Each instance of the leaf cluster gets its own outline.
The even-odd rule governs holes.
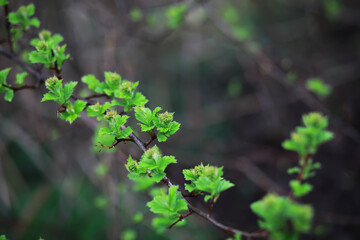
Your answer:
[[[182,197],[180,192],[178,192],[178,186],[171,186],[168,190],[168,194],[161,191],[158,192],[152,201],[148,202],[147,205],[150,209],[151,212],[161,215],[153,219],[153,226],[160,232],[164,231],[166,227],[167,227],[173,222],[177,220],[181,214],[182,211],[188,210],[186,202]]]
[[[125,112],[129,111],[133,106],[144,106],[148,101],[143,94],[139,92],[135,92],[139,82],[132,82],[121,78],[119,74],[112,72],[105,72],[105,82],[100,82],[93,74],[87,75],[82,77],[82,82],[88,85],[89,89],[96,93],[102,94],[106,94],[108,97],[113,98],[112,103],[111,101],[112,106],[120,106],[124,107]]]
[[[60,114],[60,118],[67,121],[71,123],[76,119],[81,116],[80,114],[84,109],[87,103],[81,100],[77,100],[73,103],[68,100],[71,96],[77,83],[78,82],[70,82],[64,85],[63,86],[62,80],[60,80],[55,76],[50,78],[45,81],[45,85],[49,92],[44,94],[42,102],[47,101],[54,101],[58,103],[62,107],[66,109]]]
[[[268,194],[262,199],[256,202],[251,204],[251,210],[263,219],[259,221],[259,226],[267,230],[271,235],[270,240],[297,240],[300,233],[307,233],[310,229],[311,225],[311,221],[313,217],[313,210],[311,206],[307,205],[302,205],[297,203],[286,197],[279,196],[275,194]]]
[[[303,122],[305,126],[303,127],[297,127],[295,131],[291,135],[291,139],[284,141],[282,145],[285,149],[290,150],[297,152],[301,156],[305,156],[309,154],[314,154],[316,151],[319,145],[332,139],[335,136],[330,131],[324,130],[328,125],[328,119],[321,114],[322,113],[314,112],[303,116]]]
[[[331,92],[332,90],[330,86],[324,83],[322,79],[318,78],[310,78],[312,79],[308,79],[306,83],[306,88],[310,91],[311,91],[321,98],[327,97]]]
[[[29,53],[29,59],[31,63],[41,63],[45,65],[45,67],[53,69],[57,68],[57,70],[60,70],[63,64],[66,59],[70,58],[70,55],[65,53],[66,49],[66,45],[59,45],[63,41],[63,37],[59,34],[52,35],[51,31],[46,30],[42,30],[39,34],[39,38],[31,39],[33,40],[29,43],[37,49]]]
[[[168,26],[170,29],[175,29],[183,22],[185,14],[188,8],[188,5],[184,3],[176,5],[172,6],[171,6],[166,9],[166,13]]]
[[[163,142],[167,140],[167,138],[177,132],[180,127],[180,123],[173,121],[173,113],[166,112],[162,113],[157,113],[162,110],[160,107],[156,107],[152,112],[149,108],[143,107],[135,107],[135,118],[142,123],[138,124],[141,126],[141,131],[153,133],[154,128],[158,131],[157,138],[159,142]]]
[[[18,10],[14,12],[10,12],[8,18],[9,22],[13,25],[10,30],[12,41],[15,44],[22,37],[24,32],[28,30],[32,26],[37,28],[41,25],[40,24],[39,20],[35,17],[33,17],[33,16],[35,12],[35,8],[34,4],[30,4],[26,6],[21,6]],[[3,1],[0,5],[4,6],[4,5],[8,4],[8,1]],[[16,44],[14,48],[17,48]]]
[[[204,199],[205,202],[211,199],[215,203],[221,192],[226,190],[229,188],[234,186],[234,184],[222,178],[223,172],[223,167],[218,168],[214,166],[200,164],[191,169],[184,169],[183,172],[185,179],[192,182],[189,184],[185,184],[185,189],[192,193],[199,194],[205,194]]]
[[[9,102],[11,102],[14,94],[14,92],[11,88],[7,87],[8,85],[6,81],[7,79],[8,73],[10,72],[11,68],[7,68],[1,71],[0,72],[0,93],[5,93],[4,99]]]
[[[155,144],[155,146],[147,150],[142,156],[138,163],[129,156],[128,162],[126,165],[126,167],[130,173],[128,174],[129,178],[133,180],[137,179],[141,176],[147,176],[151,178],[153,182],[160,182],[166,175],[164,171],[168,165],[172,163],[176,163],[176,159],[172,156],[162,156],[162,155],[158,147]]]
[[[115,139],[124,139],[128,137],[132,132],[132,131],[131,127],[127,127],[126,129],[122,130],[121,127],[122,126],[126,123],[129,116],[125,115],[121,116],[115,111],[108,111],[104,117],[104,118],[107,122],[109,127],[106,127],[100,128],[99,132],[100,136],[105,135],[109,135],[115,137]]]

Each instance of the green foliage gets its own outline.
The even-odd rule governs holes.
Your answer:
[[[81,113],[84,109],[86,106],[86,102],[85,102],[81,100],[76,100],[74,103],[74,104],[68,101],[66,103],[64,106],[66,109],[65,111],[60,114],[60,118],[64,120],[69,122],[71,125],[73,121],[80,117],[81,117]]]
[[[341,13],[342,9],[342,6],[340,1],[338,0],[323,0],[323,6],[326,14],[329,19],[332,20],[337,19]]]
[[[77,84],[77,82],[70,82],[64,85],[63,87],[62,80],[60,80],[55,76],[50,78],[49,78],[45,81],[45,85],[48,90],[49,90],[49,93],[46,93],[41,101],[43,102],[46,101],[54,101],[61,105],[67,103],[72,94],[74,89]]]
[[[192,182],[189,184],[185,184],[185,189],[189,191],[189,192],[193,192],[197,194],[206,194],[203,200],[207,201],[211,198],[214,203],[217,200],[221,192],[226,190],[235,185],[222,178],[223,172],[223,167],[218,168],[213,166],[200,164],[192,169],[184,169],[183,172],[185,179]]]
[[[49,93],[44,94],[42,102],[47,101],[53,101],[57,102],[60,106],[60,108],[66,109],[60,113],[60,118],[69,122],[70,124],[79,117],[81,117],[80,113],[85,109],[87,103],[81,100],[77,100],[73,103],[68,100],[71,96],[77,83],[78,82],[70,82],[64,85],[63,85],[61,80],[54,76],[55,77],[50,78],[45,81],[45,85],[49,92]]]
[[[149,108],[143,107],[136,107],[134,108],[135,112],[135,115],[136,119],[140,122],[142,122],[138,124],[141,126],[141,130],[144,132],[148,132],[154,129],[155,128],[155,124],[153,120],[155,119],[157,112],[161,111],[162,110],[160,107],[156,107],[152,112]]]
[[[97,176],[102,177],[106,176],[108,172],[109,168],[108,165],[107,165],[104,163],[101,162],[95,167],[94,172],[95,172]]]
[[[132,21],[137,22],[141,20],[143,16],[143,15],[140,9],[138,8],[134,8],[132,9],[131,9],[130,13],[130,17]]]
[[[137,180],[141,176],[148,175],[152,181],[156,182],[160,182],[166,175],[164,171],[168,165],[172,163],[176,163],[176,159],[172,156],[162,156],[159,149],[155,144],[155,146],[147,150],[142,156],[138,164],[135,160],[134,162],[130,155],[126,166],[129,172],[129,178],[133,180]]]
[[[7,240],[6,236],[5,235],[1,235],[0,238],[0,240]]]
[[[89,117],[97,117],[97,119],[98,121],[105,117],[104,116],[104,115],[107,109],[108,110],[111,106],[111,104],[107,102],[105,102],[102,106],[98,101],[97,104],[93,105],[87,107],[86,112]]]
[[[334,137],[333,133],[332,133],[324,129],[328,126],[328,121],[326,117],[325,117],[320,113],[314,112],[303,116],[303,122],[306,127],[297,127],[295,132],[291,133],[291,139],[284,141],[282,145],[285,149],[295,151],[301,156],[305,156],[309,154],[314,154],[316,151],[319,145],[330,140]]]
[[[13,12],[9,13],[9,22],[12,24],[20,24],[20,28],[22,31],[27,30],[30,26],[39,27],[40,23],[38,19],[34,17],[32,18],[35,12],[35,8],[34,4],[30,4],[26,6],[22,6],[15,12]]]
[[[228,238],[225,240],[241,240],[242,238],[240,233],[236,233],[233,238]]]
[[[54,69],[56,66],[59,71],[62,67],[63,63],[66,59],[70,58],[70,54],[65,54],[66,45],[58,45],[63,41],[63,37],[59,34],[52,35],[50,31],[46,30],[42,30],[39,34],[39,38],[35,38],[29,43],[37,49],[29,53],[29,59],[31,63],[40,63],[44,64],[48,68]]]
[[[262,199],[252,204],[251,205],[251,210],[263,219],[259,221],[259,226],[267,230],[271,235],[270,240],[297,240],[300,233],[307,233],[310,229],[313,216],[313,210],[311,206],[307,205],[302,205],[297,203],[286,197],[277,196],[276,194],[269,194]]]
[[[34,4],[30,4],[26,6],[22,6],[15,12],[10,12],[9,14],[9,18],[8,18],[10,23],[13,24],[10,31],[11,33],[12,41],[14,44],[14,48],[17,49],[17,47],[16,42],[23,36],[23,32],[27,30],[32,26],[37,28],[41,25],[40,24],[39,20],[35,17],[31,17],[33,16],[35,12],[35,8]],[[3,1],[0,5],[4,5],[7,4],[7,1]]]
[[[8,87],[7,88],[8,84],[6,82],[8,74],[11,69],[12,68],[7,68],[1,71],[0,72],[0,93],[5,93],[4,99],[9,102],[11,102],[14,94],[14,91]]]
[[[241,82],[238,78],[234,77],[229,80],[227,87],[227,92],[230,98],[235,98],[239,96],[240,96],[243,90],[243,86]]]
[[[119,74],[112,72],[105,72],[105,83],[100,82],[94,75],[87,75],[82,77],[82,81],[88,85],[88,88],[96,93],[100,93],[101,94],[105,93],[108,97],[113,98],[112,103],[113,106],[123,106],[125,112],[129,111],[132,107],[137,106],[143,106],[149,101],[139,92],[134,93],[138,85],[138,81],[134,83],[127,80],[123,80]]]
[[[94,203],[97,208],[102,209],[106,208],[107,207],[109,202],[107,198],[103,196],[99,196],[95,198]]]
[[[134,223],[138,223],[143,221],[144,220],[144,216],[143,213],[139,212],[136,212],[133,216],[132,220]]]
[[[132,128],[128,127],[124,130],[120,129],[127,121],[127,119],[130,117],[125,115],[123,116],[118,115],[116,111],[108,111],[104,117],[104,118],[108,123],[109,127],[106,127],[100,128],[99,133],[101,135],[108,135],[112,136],[117,139],[124,139],[128,137],[132,132]]]
[[[157,136],[158,142],[162,142],[166,141],[168,137],[174,134],[180,127],[180,123],[173,121],[173,114],[175,113],[170,113],[166,111],[166,112],[160,114],[156,114],[156,116],[153,120],[154,124],[155,125],[158,132]]]
[[[307,79],[306,86],[308,90],[313,92],[321,98],[326,97],[331,93],[331,87],[323,82],[322,79],[318,78],[312,78],[308,80]]]
[[[3,6],[8,5],[8,0],[0,0],[0,6]],[[0,239],[1,240],[1,237]]]
[[[134,240],[138,237],[137,236],[136,232],[132,229],[126,229],[122,232],[121,239],[126,240]]]
[[[173,121],[173,113],[166,112],[159,114],[157,113],[162,110],[160,107],[156,107],[152,112],[149,108],[141,107],[134,108],[135,112],[135,118],[142,123],[138,124],[141,126],[141,130],[145,132],[151,132],[155,127],[158,132],[157,137],[159,142],[166,141],[168,137],[174,134],[180,127],[180,123]]]
[[[311,185],[307,183],[301,183],[301,182],[297,180],[293,180],[291,181],[290,182],[290,186],[292,190],[295,197],[300,197],[305,195],[309,193],[313,189],[312,185]]]
[[[175,29],[183,22],[185,14],[188,8],[188,5],[184,3],[176,5],[167,8],[166,12],[168,27],[171,29]]]
[[[162,232],[178,218],[181,214],[180,212],[188,209],[186,202],[182,197],[180,192],[177,192],[179,186],[171,186],[168,191],[168,195],[162,192],[158,192],[158,195],[155,196],[153,200],[147,203],[147,205],[152,213],[160,214],[160,216],[154,218],[152,223],[155,228],[158,232]]]
[[[16,76],[16,82],[15,82],[16,84],[21,86],[25,84],[24,83],[25,77],[29,74],[26,72],[22,72],[24,73],[17,73]]]

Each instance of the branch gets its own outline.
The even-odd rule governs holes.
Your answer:
[[[183,215],[180,215],[179,219],[169,226],[168,229],[170,229],[174,226],[179,222],[181,221],[192,214],[193,212],[191,209],[187,214]]]
[[[0,46],[0,54],[15,62],[17,64],[27,72],[34,77],[37,81],[37,86],[40,86],[45,81],[45,77],[43,76],[36,70],[32,67],[30,66],[14,54],[8,50]]]
[[[10,48],[10,51],[13,52],[13,48],[12,44],[11,35],[10,28],[11,30],[9,19],[9,9],[7,3],[4,7],[5,23],[7,35],[7,40],[9,44]]]
[[[3,84],[1,85],[7,88],[12,89],[14,91],[18,91],[26,89],[37,89],[40,87],[36,85],[27,85],[19,86],[15,87],[6,85],[7,84]]]
[[[222,224],[218,222],[212,218],[206,213],[202,211],[194,206],[186,199],[185,200],[187,203],[188,208],[190,211],[195,213],[209,222],[216,227],[224,232],[229,236],[233,236],[238,233],[246,237],[263,238],[269,235],[265,232],[256,232],[252,233],[239,230]],[[15,55],[9,51],[1,47],[0,48],[0,53],[6,57],[12,60],[33,76],[38,80],[38,85],[42,84],[45,79],[40,73],[27,64]],[[143,142],[133,133],[129,134],[129,139],[125,139],[128,141],[133,141],[144,153],[147,149],[147,145],[150,145]],[[161,180],[169,187],[173,186],[170,179],[166,176]],[[123,140],[122,138],[115,143],[113,147]],[[125,125],[119,127],[123,130],[127,129]],[[74,99],[78,99],[80,98],[74,95],[72,97]],[[105,147],[110,147],[108,146],[102,146]]]

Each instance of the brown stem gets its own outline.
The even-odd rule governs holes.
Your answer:
[[[11,53],[13,52],[13,47],[11,38],[11,34],[10,30],[11,28],[9,20],[9,10],[8,5],[5,5],[4,7],[5,23],[7,35],[7,41],[8,41]]]
[[[209,211],[208,215],[209,213],[209,216],[211,216],[213,211],[215,200],[214,202],[214,198],[212,198],[210,204]]]
[[[146,144],[145,142],[145,147],[148,147],[157,137],[157,135],[153,132],[154,133],[150,133],[151,138]]]
[[[45,81],[45,77],[40,74],[39,71],[35,70],[34,68],[27,64],[22,60],[14,54],[8,50],[2,47],[0,47],[0,54],[15,62],[16,63],[27,72],[34,77],[37,81],[37,86],[40,86]]]
[[[304,176],[307,165],[312,156],[311,154],[307,154],[305,157],[301,170],[296,180],[300,181],[299,182],[303,181]]]
[[[304,175],[306,170],[306,168],[312,156],[311,154],[307,154],[304,159],[304,161],[299,174],[298,175],[296,179],[298,181],[301,183],[304,179]],[[288,196],[289,198],[293,198],[293,190],[291,190]]]
[[[193,212],[191,209],[187,214],[183,215],[180,215],[179,219],[169,226],[168,229],[170,229],[174,226],[179,222],[181,221],[192,214]]]
[[[59,118],[59,114],[60,114],[65,111],[66,111],[66,106],[63,104],[61,104],[57,110],[56,112],[57,114],[57,118]]]
[[[10,86],[3,84],[1,85],[7,88],[12,89],[14,91],[18,91],[28,89],[38,89],[39,87],[35,85],[25,85],[16,87]]]

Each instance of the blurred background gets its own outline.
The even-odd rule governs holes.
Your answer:
[[[312,235],[300,239],[328,239],[351,240],[360,239],[360,93],[360,2],[355,0],[240,0],[197,0],[188,1],[166,0],[79,0],[46,1],[33,0],[41,27],[62,35],[73,60],[66,61],[63,67],[64,81],[79,81],[83,75],[94,74],[102,80],[104,71],[115,71],[128,80],[139,81],[139,90],[151,101],[147,104],[152,109],[158,106],[175,113],[174,118],[182,124],[180,130],[165,143],[157,144],[166,155],[174,155],[179,162],[167,169],[169,177],[177,184],[183,185],[182,169],[193,167],[200,163],[224,166],[224,177],[237,185],[222,194],[215,206],[213,217],[224,224],[248,231],[257,231],[257,217],[250,211],[249,204],[263,197],[268,192],[289,193],[288,181],[293,177],[286,173],[287,168],[297,165],[297,154],[282,149],[281,144],[300,123],[302,114],[317,110],[327,115],[336,138],[320,148],[314,159],[322,164],[322,168],[311,181],[315,190],[301,201],[312,204],[315,210]],[[151,227],[152,214],[147,210],[146,203],[152,197],[128,180],[124,164],[129,154],[139,158],[142,152],[132,143],[120,144],[115,151],[99,153],[93,135],[97,123],[91,119],[76,120],[72,125],[56,118],[57,104],[40,102],[45,89],[38,91],[25,90],[17,92],[12,103],[0,102],[0,234],[6,234],[10,240],[43,238],[47,240],[134,239],[225,239],[226,235],[196,215],[189,217],[187,225],[158,234]],[[21,50],[32,49],[26,43],[37,35],[38,30],[31,29],[20,44]],[[31,1],[10,0],[9,6],[12,11]],[[16,67],[14,63],[0,56],[0,68]],[[209,207],[201,199],[193,199],[192,203],[205,210]],[[145,142],[149,137],[140,133],[134,122],[133,127]],[[5,26],[1,23],[0,32],[2,37],[6,36]],[[77,90],[80,95],[83,85],[79,84]],[[10,83],[15,76],[14,72],[9,75]],[[1,11],[0,20],[4,23],[4,15]]]

